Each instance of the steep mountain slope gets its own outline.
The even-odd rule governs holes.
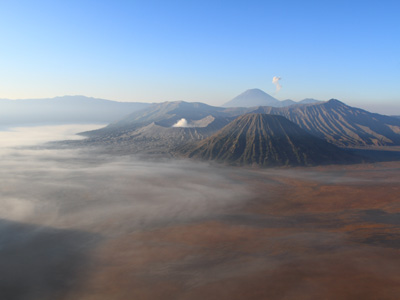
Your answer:
[[[256,113],[264,113],[284,116],[291,121],[295,123],[308,132],[338,146],[349,146],[354,147],[376,145],[400,145],[400,120],[395,118],[368,112],[358,108],[351,107],[337,100],[333,99],[326,102],[303,105],[297,105],[283,108],[263,107],[258,107],[251,112]]]
[[[308,165],[341,163],[360,162],[359,158],[339,148],[313,136],[285,118],[280,116],[261,114],[247,114],[237,118],[215,134],[197,143],[185,146],[177,151],[187,157],[244,165],[255,164],[263,166],[294,165]]]
[[[96,122],[107,123],[115,121],[122,118],[128,114],[151,105],[147,103],[129,102],[119,102],[101,99],[91,98],[83,96],[65,96],[48,99],[34,99],[14,100],[0,99],[0,124],[9,125],[17,124],[50,123],[65,123],[88,122]]]

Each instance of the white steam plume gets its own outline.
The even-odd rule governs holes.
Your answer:
[[[275,86],[276,84],[276,93],[278,93],[282,87],[279,83],[279,80],[281,80],[281,78],[276,76],[274,76],[272,80],[272,82]]]
[[[184,118],[181,119],[176,123],[171,127],[189,127],[187,120]]]

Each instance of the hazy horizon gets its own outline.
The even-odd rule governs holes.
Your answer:
[[[399,61],[400,43],[395,37],[399,35],[400,21],[396,13],[400,10],[400,2],[384,1],[380,3],[337,1],[331,3],[290,1],[273,3],[262,1],[232,3],[207,1],[197,2],[178,1],[170,3],[160,1],[142,2],[87,2],[69,1],[65,3],[44,1],[26,1],[1,3],[0,34],[4,46],[0,50],[0,62],[4,71],[0,76],[0,98],[49,98],[59,95],[82,95],[113,100],[134,102],[187,101],[203,102],[213,105],[221,105],[247,89],[257,87],[281,100],[312,98],[323,100],[334,98],[353,106],[364,108],[374,105],[389,112],[399,105],[400,59]],[[279,90],[272,82],[274,78],[279,78]]]
[[[348,105],[356,107],[375,113],[387,115],[391,116],[395,116],[400,115],[400,105],[389,103],[382,105],[378,103],[370,103],[358,105],[353,105],[341,99],[336,99]],[[13,101],[22,100],[33,100],[50,99],[68,97],[82,97],[99,99],[104,100],[108,100],[117,102],[128,103],[138,102],[139,103],[161,103],[167,101],[156,101],[152,102],[138,101],[121,101],[117,99],[110,99],[98,98],[90,96],[84,95],[61,95],[63,96],[57,95],[59,96],[40,98],[27,98],[9,99],[4,98],[0,99],[0,100],[9,100]],[[200,102],[214,106],[221,106],[225,103],[216,104],[212,104],[212,101],[205,100]],[[299,99],[289,99],[298,102],[305,99],[314,99],[316,98],[310,97]],[[201,101],[193,101],[182,99],[175,99],[170,102],[176,101],[197,102]],[[281,99],[278,97],[273,97],[280,101],[289,100],[287,99]],[[327,99],[316,99],[322,101],[328,101],[333,98]],[[237,95],[228,100],[230,100],[239,95]]]

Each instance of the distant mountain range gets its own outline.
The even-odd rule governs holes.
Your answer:
[[[148,107],[151,104],[143,103],[119,102],[82,96],[65,96],[60,97],[41,99],[30,99],[16,100],[0,99],[0,125],[16,125],[46,123],[109,123],[117,120],[134,111]]]
[[[378,145],[400,145],[400,119],[371,113],[360,109],[348,106],[337,100],[295,105],[281,108],[262,106],[248,108],[238,107],[227,108],[210,106],[202,103],[190,103],[181,101],[153,104],[101,129],[83,133],[90,138],[75,143],[110,146],[123,153],[146,153],[188,157],[240,165],[253,164],[264,166],[291,165],[309,165],[337,163],[359,162],[363,159],[350,152],[337,147],[366,147]]]
[[[275,98],[270,95],[259,89],[249,89],[244,92],[221,106],[226,107],[246,107],[263,106],[280,107],[284,107],[293,105],[298,104],[307,104],[321,102],[321,101],[309,98],[303,100],[298,102],[289,99],[281,101]]]
[[[85,133],[85,135],[92,137],[100,136],[104,137],[111,136],[116,139],[121,135],[130,133],[154,122],[173,131],[172,125],[183,118],[190,123],[211,116],[217,120],[226,120],[218,124],[222,127],[215,126],[208,132],[211,134],[222,128],[227,120],[232,120],[238,116],[249,113],[263,113],[283,116],[314,136],[321,138],[334,145],[345,147],[354,147],[400,145],[400,119],[372,113],[357,108],[351,107],[337,100],[332,99],[328,101],[277,108],[265,106],[246,108],[226,108],[210,106],[202,103],[191,103],[180,101],[154,104],[142,110],[133,113],[118,121],[98,130]]]

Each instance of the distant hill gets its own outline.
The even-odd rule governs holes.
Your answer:
[[[0,99],[0,125],[13,125],[53,123],[76,123],[80,122],[87,123],[109,123],[120,119],[130,113],[147,107],[151,104],[146,103],[130,102],[119,102],[82,96],[65,96],[45,99],[30,99],[16,100]]]
[[[296,102],[290,99],[280,101],[270,95],[259,89],[249,89],[244,92],[221,106],[226,107],[250,107],[263,106],[280,107],[284,107],[297,104],[307,104],[321,102],[321,101],[309,98],[303,100],[298,102]]]
[[[309,104],[314,103],[323,102],[323,101],[310,98],[306,98],[302,100],[297,102],[297,104]]]
[[[278,106],[274,106],[277,107],[284,107],[296,104],[298,103],[290,99],[287,99],[285,100],[280,101],[280,105]]]
[[[249,165],[256,164],[262,166],[311,165],[359,162],[362,160],[357,157],[308,133],[292,122],[281,116],[262,114],[246,114],[237,118],[219,131],[213,135],[196,143],[187,145],[178,150],[180,153],[187,157],[243,165]]]
[[[297,102],[293,100],[289,99],[284,100],[280,101],[280,105],[274,107],[284,107],[296,104],[309,104],[314,103],[323,102],[323,101],[310,98],[306,98],[302,100]]]

